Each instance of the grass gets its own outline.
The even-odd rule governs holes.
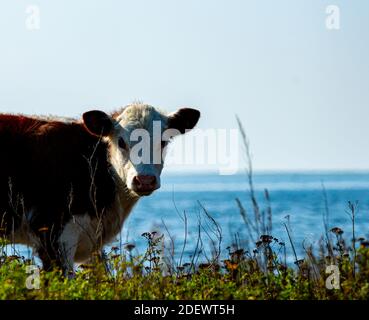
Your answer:
[[[278,254],[285,245],[273,237],[266,235],[261,236],[257,248],[251,253],[242,249],[232,250],[228,247],[229,253],[227,259],[194,265],[189,262],[167,269],[165,259],[161,259],[160,238],[156,233],[148,233],[144,235],[148,240],[147,252],[141,256],[132,256],[131,246],[124,248],[122,252],[117,252],[118,248],[112,248],[103,258],[97,254],[93,264],[80,266],[74,278],[63,277],[60,271],[46,272],[40,270],[40,289],[27,289],[27,266],[34,262],[18,256],[7,256],[3,253],[0,260],[0,299],[167,299],[369,299],[369,249],[364,240],[356,251],[355,272],[352,255],[347,253],[349,248],[345,246],[340,228],[333,228],[337,242],[335,246],[336,256],[316,257],[309,248],[305,258],[296,262],[296,267],[288,266],[281,262]],[[332,264],[334,259],[341,275],[339,290],[326,288],[326,266]]]
[[[95,253],[92,263],[79,266],[73,277],[64,277],[59,269],[48,273],[40,269],[39,278],[34,279],[28,268],[35,264],[34,259],[27,259],[21,256],[14,250],[12,255],[8,255],[6,248],[10,243],[0,237],[0,299],[196,299],[279,299],[283,300],[310,299],[369,299],[369,242],[363,238],[356,239],[355,226],[358,204],[354,202],[348,202],[347,212],[352,224],[349,239],[345,239],[342,228],[329,226],[329,209],[324,186],[323,191],[325,210],[323,214],[324,232],[317,249],[303,244],[305,255],[303,259],[297,259],[296,246],[291,236],[291,227],[288,220],[285,224],[286,233],[289,243],[284,243],[273,236],[271,201],[268,190],[264,192],[265,208],[258,203],[254,190],[251,155],[247,138],[240,121],[239,123],[241,134],[243,138],[247,163],[246,173],[249,185],[251,209],[247,210],[240,199],[236,199],[235,208],[237,207],[245,224],[246,239],[240,239],[239,235],[235,235],[233,243],[223,252],[221,246],[223,239],[221,227],[201,203],[199,205],[202,215],[198,217],[198,235],[194,242],[196,246],[189,260],[185,261],[184,254],[188,243],[187,234],[188,216],[184,213],[178,213],[184,226],[184,242],[182,247],[175,248],[174,241],[165,223],[163,232],[147,232],[142,235],[148,244],[144,254],[137,254],[133,243],[118,247],[105,248],[105,253]],[[332,281],[331,266],[335,266],[340,282]],[[205,250],[203,234],[206,236],[212,250]],[[294,263],[287,265],[287,253],[294,257]],[[331,289],[330,283],[338,289]]]

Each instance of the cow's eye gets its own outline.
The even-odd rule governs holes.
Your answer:
[[[118,143],[119,147],[122,149],[126,150],[127,148],[127,146],[123,138],[119,138]]]

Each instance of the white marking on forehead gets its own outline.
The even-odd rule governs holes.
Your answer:
[[[135,103],[128,106],[124,108],[121,114],[116,119],[118,123],[128,129],[139,128],[144,128],[150,130],[153,125],[153,121],[162,121],[163,125],[166,125],[166,117],[165,113],[160,111],[149,105],[139,103]]]

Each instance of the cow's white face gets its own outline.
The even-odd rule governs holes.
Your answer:
[[[119,176],[125,183],[128,188],[139,196],[148,195],[160,187],[160,176],[163,166],[166,148],[171,138],[179,134],[182,134],[191,129],[195,126],[200,116],[200,112],[198,110],[187,108],[180,109],[176,112],[166,115],[151,106],[142,104],[134,104],[126,107],[118,114],[110,116],[103,112],[97,110],[86,112],[83,116],[83,120],[86,127],[92,134],[102,136],[104,140],[108,142],[109,146],[109,160]]]

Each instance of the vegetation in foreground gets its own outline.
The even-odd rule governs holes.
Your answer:
[[[41,271],[39,285],[36,279],[31,277],[27,266],[32,265],[32,261],[16,256],[7,256],[3,254],[0,259],[0,299],[173,299],[369,299],[369,249],[364,242],[356,251],[355,262],[348,252],[341,237],[341,229],[332,229],[337,235],[338,247],[333,249],[339,255],[316,258],[309,250],[305,259],[296,261],[296,267],[289,267],[279,261],[276,249],[284,251],[285,245],[271,236],[263,235],[252,254],[241,249],[230,251],[228,259],[195,265],[191,262],[172,268],[167,268],[166,262],[161,256],[161,237],[154,232],[143,235],[148,239],[148,249],[144,256],[132,256],[132,245],[125,246],[121,255],[117,253],[118,248],[113,248],[104,258],[96,256],[96,261],[89,265],[82,265],[73,277],[63,277],[60,271],[48,272]],[[334,281],[327,281],[326,266],[332,264],[338,265],[340,275],[339,289],[327,289],[327,282],[335,285]],[[26,287],[32,285],[30,290]],[[31,289],[39,286],[39,289]]]
[[[234,242],[227,248],[227,252],[222,252],[222,230],[219,225],[199,202],[201,213],[198,220],[198,230],[196,246],[188,261],[183,260],[187,239],[187,214],[179,215],[184,225],[185,239],[179,254],[175,254],[174,240],[164,223],[164,233],[156,232],[149,232],[142,235],[147,241],[147,248],[144,254],[137,254],[133,243],[111,248],[103,254],[97,252],[90,264],[80,266],[75,274],[66,277],[58,270],[48,272],[33,270],[34,260],[21,257],[13,247],[9,256],[9,243],[0,237],[0,299],[193,299],[369,299],[369,241],[363,238],[357,238],[355,232],[355,221],[358,203],[349,202],[347,211],[352,223],[352,229],[349,233],[349,241],[345,240],[343,230],[338,227],[329,228],[329,212],[324,187],[323,192],[326,210],[323,214],[324,234],[320,240],[318,249],[303,243],[305,258],[298,259],[288,220],[285,224],[286,232],[289,240],[287,244],[272,236],[272,213],[268,190],[264,193],[266,208],[262,208],[255,196],[248,141],[240,124],[248,162],[247,175],[249,184],[251,211],[246,210],[240,199],[235,200],[245,224],[245,239],[241,240],[239,235],[235,235]],[[294,264],[287,264],[287,245],[294,256]],[[210,244],[210,255],[204,244],[205,240]],[[164,234],[169,241],[164,241]]]

